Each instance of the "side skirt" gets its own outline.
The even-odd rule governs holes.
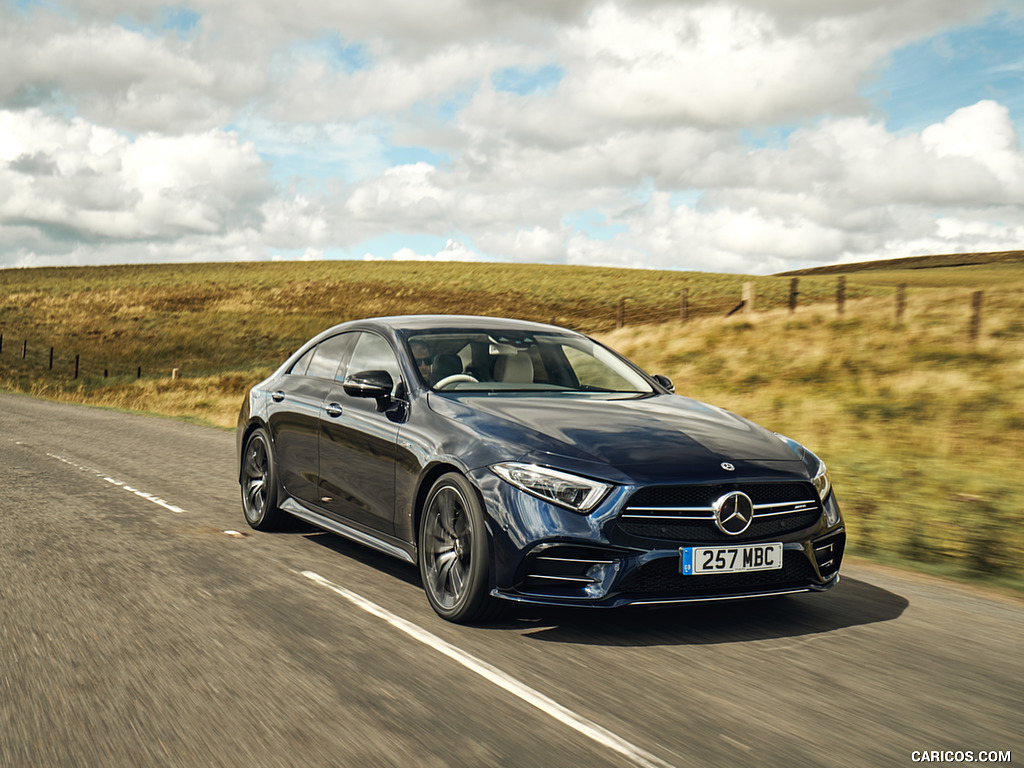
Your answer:
[[[280,505],[281,509],[294,516],[321,528],[401,560],[415,565],[417,561],[414,549],[406,543],[393,540],[358,529],[322,515],[307,508],[291,498],[287,498]]]

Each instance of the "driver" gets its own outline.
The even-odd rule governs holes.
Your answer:
[[[419,374],[428,386],[432,386],[436,380],[432,371],[433,358],[428,347],[425,343],[416,341],[410,345]]]

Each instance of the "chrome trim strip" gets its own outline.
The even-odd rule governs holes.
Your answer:
[[[558,557],[538,555],[533,559],[540,560],[557,562],[578,563],[603,564],[613,564],[618,561],[612,560],[578,558]]]
[[[292,499],[286,499],[281,505],[282,509],[290,514],[314,525],[351,540],[412,564],[416,564],[415,558],[403,549],[368,534],[307,510]]]
[[[712,508],[707,506],[693,507],[653,506],[628,506],[625,510],[650,511],[669,511],[692,512],[705,512],[712,511]]]
[[[643,599],[631,601],[630,604],[637,605],[671,604],[676,603],[703,602],[716,602],[730,600],[738,600],[762,597],[778,596],[816,591],[810,587],[780,590],[764,592],[748,593],[737,595],[702,597],[692,597],[657,599]]]
[[[581,577],[557,576],[551,575],[529,574],[525,577],[528,579],[539,579],[587,584],[597,583],[597,579]]]
[[[680,520],[713,521],[714,517],[713,514],[709,516],[666,515],[648,515],[622,514],[619,518],[626,519],[652,519],[675,520]]]
[[[798,501],[794,501],[766,504],[755,504],[753,505],[755,509],[764,509],[791,506],[814,506],[818,503],[813,500],[800,500]]]

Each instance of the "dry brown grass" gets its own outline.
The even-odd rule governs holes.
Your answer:
[[[758,313],[722,317],[738,300],[745,277],[538,266],[325,263],[0,271],[0,329],[6,335],[0,359],[0,387],[57,399],[168,415],[231,428],[243,393],[313,333],[348,318],[398,313],[453,312],[511,316],[556,323],[594,333],[650,371],[671,375],[680,393],[720,405],[806,443],[828,461],[849,524],[852,551],[946,573],[1020,586],[1024,581],[1024,482],[1016,471],[1024,441],[1024,266],[999,264],[935,270],[877,271],[849,276],[845,316],[836,316],[834,278],[800,279],[801,307],[792,316],[785,308],[789,279],[758,278]],[[968,341],[971,290],[986,290],[981,338]],[[895,323],[893,285],[910,284],[903,324]],[[677,316],[681,288],[689,289],[693,320],[682,326]],[[617,300],[627,294],[626,328],[614,330]],[[81,355],[82,378],[71,378],[74,355]],[[49,346],[56,347],[54,372],[47,368]],[[27,360],[20,360],[23,338],[31,339]],[[173,367],[181,368],[182,380],[169,379]]]

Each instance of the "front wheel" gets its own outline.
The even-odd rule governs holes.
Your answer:
[[[449,473],[439,478],[432,487],[426,501],[419,531],[419,565],[421,577],[428,600],[437,614],[447,620],[459,623],[474,622],[492,618],[498,613],[498,602],[489,595],[489,547],[482,506],[475,489],[461,474]]]
[[[277,483],[276,468],[273,452],[268,435],[263,428],[258,428],[247,439],[243,453],[240,479],[244,514],[247,522],[252,528],[259,530],[275,530],[280,526],[284,515],[277,506]]]

